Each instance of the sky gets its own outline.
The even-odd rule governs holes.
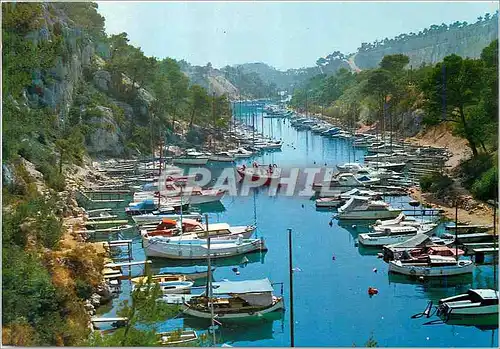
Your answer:
[[[99,12],[106,18],[106,33],[111,34],[126,32],[132,45],[140,47],[146,55],[160,58],[171,57],[178,60],[183,59],[194,65],[205,65],[209,62],[215,67],[253,62],[264,62],[280,70],[313,66],[319,57],[324,57],[336,50],[346,54],[355,52],[362,42],[368,42],[396,36],[402,33],[417,32],[433,24],[452,23],[458,20],[472,23],[487,12],[494,13],[498,8],[498,1],[450,2],[283,2],[140,2],[98,2]]]

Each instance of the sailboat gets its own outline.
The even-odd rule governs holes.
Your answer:
[[[188,315],[196,317],[209,319],[214,316],[219,320],[232,320],[254,318],[260,318],[267,314],[284,308],[284,304],[283,297],[277,297],[273,295],[274,288],[268,278],[259,280],[231,281],[213,282],[211,289],[212,301],[210,302],[207,296],[194,297],[183,304],[183,312]],[[213,306],[213,315],[212,315],[210,307]]]

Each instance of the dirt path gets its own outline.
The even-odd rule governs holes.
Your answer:
[[[479,203],[478,207],[467,210],[463,208],[459,208],[458,213],[458,219],[459,223],[468,224],[478,224],[492,226],[493,224],[493,210],[485,204]],[[432,196],[432,194],[422,193],[419,188],[412,188],[410,191],[410,195],[413,199],[430,205],[434,208],[444,210],[443,216],[453,221],[455,220],[455,207],[451,207],[438,202]]]
[[[418,134],[414,137],[407,138],[406,141],[415,144],[425,146],[432,146],[445,147],[453,154],[449,160],[444,164],[450,168],[454,168],[459,165],[460,161],[469,158],[472,154],[466,140],[452,135],[450,126],[446,124],[441,124]]]
[[[450,126],[445,124],[441,124],[406,140],[411,143],[421,145],[446,147],[452,155],[445,165],[450,169],[457,167],[461,161],[469,158],[472,154],[466,140],[452,135]],[[459,208],[458,213],[458,218],[459,222],[473,224],[493,225],[493,210],[487,204],[474,200],[470,194],[464,188],[459,188],[463,199],[468,207],[468,209],[463,208]],[[416,188],[412,188],[410,196],[416,200],[444,210],[444,216],[453,220],[455,219],[455,207],[445,204],[433,195],[428,193],[421,193],[420,189]]]

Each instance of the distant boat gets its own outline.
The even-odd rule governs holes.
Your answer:
[[[397,273],[406,275],[420,277],[418,276],[429,277],[439,277],[457,275],[471,273],[473,272],[474,265],[472,261],[468,260],[457,260],[453,257],[430,255],[423,261],[415,261],[411,260],[406,262],[401,260],[393,261],[395,260],[389,262],[389,272]]]
[[[164,282],[158,282],[160,289],[161,290],[163,294],[189,294],[194,283],[191,281],[166,281]],[[140,286],[137,284],[133,284],[133,290],[137,287],[142,287],[144,290],[144,286]]]
[[[253,167],[246,167],[244,166],[236,168],[239,175],[240,175],[242,180],[247,179],[248,181],[255,182],[257,181],[262,182],[262,185],[270,185],[274,181],[278,184],[281,177],[281,169],[275,166],[264,166],[254,163]]]
[[[236,158],[247,158],[253,156],[254,154],[253,152],[249,151],[242,147],[236,148],[238,149],[227,151],[231,154]]]
[[[176,220],[181,218],[181,214],[173,214],[153,213],[148,214],[138,215],[132,217],[135,223],[139,224],[150,223],[158,223],[162,221],[162,219],[171,219]],[[198,213],[189,213],[187,212],[182,214],[182,217],[185,218],[199,220],[202,218],[202,215]]]
[[[326,198],[322,198],[315,200],[315,204],[317,208],[335,208],[345,203],[345,200],[334,198],[336,197],[330,197]]]
[[[190,165],[206,165],[209,160],[209,156],[203,153],[194,151],[190,151],[183,155],[172,159],[173,164]]]
[[[390,218],[396,217],[401,213],[401,209],[397,209],[392,207],[383,201],[373,201],[365,197],[354,196],[338,209],[338,219],[363,220],[363,219],[372,220]]]
[[[421,227],[407,226],[380,226],[380,228],[373,233],[361,234],[358,237],[358,241],[362,244],[366,246],[381,246],[403,242],[414,236],[418,234],[424,234],[429,235],[431,232],[437,225],[433,224],[434,225],[429,224],[427,225],[422,225]]]
[[[235,160],[235,156],[232,154],[228,152],[220,152],[212,155],[210,155],[209,160],[215,162],[234,162]]]

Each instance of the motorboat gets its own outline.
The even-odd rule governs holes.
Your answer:
[[[191,289],[195,282],[189,281],[182,281],[176,280],[174,281],[157,282],[163,294],[187,294],[191,292]],[[145,289],[146,286],[142,285],[139,283],[133,284],[132,289],[140,288],[141,289]]]
[[[499,292],[492,289],[469,289],[467,293],[445,298],[439,300],[438,307],[438,314],[442,315],[446,318],[459,317],[476,317],[488,315],[496,315],[498,321],[499,305]]]
[[[158,338],[158,344],[161,345],[170,345],[168,346],[177,345],[182,346],[187,343],[193,342],[198,340],[198,334],[193,330],[176,330],[178,331],[161,332],[157,333]]]
[[[419,228],[411,226],[380,226],[379,230],[377,230],[373,233],[361,234],[358,237],[358,241],[362,244],[366,246],[381,246],[403,242],[414,236],[418,234],[424,234],[428,235],[437,225],[423,225]]]
[[[201,220],[202,217],[200,213],[195,213],[183,212],[181,216],[181,214],[164,214],[159,212],[157,213],[152,213],[133,216],[132,218],[136,224],[154,223],[158,223],[165,219],[178,220],[182,218],[185,219],[197,220]]]
[[[333,197],[327,197],[323,198],[320,198],[314,201],[317,208],[336,208],[345,203],[345,200]]]
[[[205,259],[208,257],[208,243],[206,239],[176,239],[175,241],[168,237],[160,236],[154,236],[142,240],[145,253],[147,257],[158,257],[172,259],[194,260]],[[210,258],[219,258],[230,257],[256,251],[262,251],[266,249],[262,239],[244,239],[240,237],[236,239],[228,239],[211,241],[210,248]]]
[[[157,333],[158,342],[157,342],[159,346],[177,346],[181,347],[187,345],[192,342],[197,341],[199,338],[195,330],[183,330],[179,329],[174,331],[161,332]]]
[[[204,153],[191,150],[192,151],[187,151],[184,155],[172,159],[173,164],[186,165],[206,165],[209,160],[210,156]]]
[[[248,158],[254,155],[255,154],[251,151],[249,151],[242,147],[240,147],[234,150],[229,150],[228,152],[234,156],[236,158]]]
[[[167,202],[160,200],[160,206],[157,201],[152,199],[148,199],[135,203],[135,202],[125,208],[126,215],[138,215],[150,213],[157,212],[157,214],[172,214],[177,212],[182,209],[187,210],[189,207],[189,202],[181,204],[180,202]]]
[[[468,260],[458,260],[454,257],[434,255],[428,255],[424,260],[394,260],[389,262],[389,272],[418,277],[420,276],[427,277],[439,277],[466,274],[473,272],[474,265],[472,261]]]
[[[401,209],[394,208],[385,202],[378,200],[371,200],[365,197],[353,196],[342,206],[338,210],[338,218],[341,219],[362,220],[366,219],[369,220],[373,220],[387,218],[392,218],[397,216],[401,213]]]
[[[251,182],[262,182],[262,185],[270,185],[273,181],[278,184],[281,177],[281,169],[276,166],[275,164],[267,166],[263,165],[258,165],[255,161],[251,167],[247,167],[244,165],[236,169],[238,174],[240,175],[241,180],[245,180]]]
[[[284,298],[273,295],[274,290],[268,278],[260,280],[232,281],[213,282],[210,297],[204,295],[197,297],[193,297],[182,305],[182,309],[184,314],[199,318],[211,319],[214,315],[218,321],[245,319],[262,319],[265,315],[284,308]]]
[[[194,205],[212,202],[220,201],[223,197],[225,195],[226,191],[222,189],[212,188],[203,189],[200,187],[183,187],[178,185],[174,183],[167,183],[164,187],[161,192],[162,195],[168,197],[182,195],[183,199],[187,197],[187,201]]]
[[[186,281],[187,277],[181,274],[162,274],[160,275],[155,275],[150,277],[151,283],[162,283],[174,281]],[[132,285],[133,284],[143,284],[143,285],[148,283],[149,277],[147,276],[140,276],[138,277],[131,278]]]
[[[221,152],[213,154],[209,158],[209,160],[215,162],[234,162],[235,160],[235,156],[229,152]]]
[[[334,190],[341,191],[349,190],[353,188],[362,187],[367,187],[370,185],[378,184],[381,180],[377,178],[371,178],[365,175],[361,176],[357,176],[351,173],[339,173],[330,180],[317,183],[313,183],[312,189],[318,192],[323,191],[330,191]]]
[[[374,191],[366,189],[360,188],[354,188],[350,190],[342,193],[339,196],[341,199],[348,200],[353,196],[360,196],[369,198],[373,200],[381,200],[383,196],[381,192]]]

